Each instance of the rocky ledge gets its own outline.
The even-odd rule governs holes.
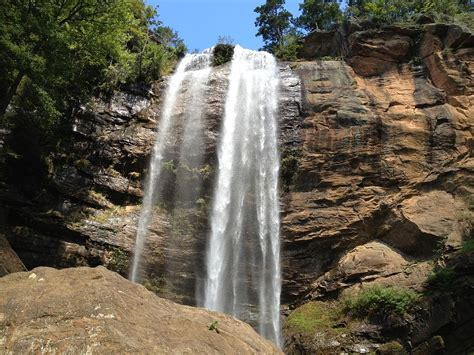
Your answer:
[[[38,353],[111,354],[128,353],[179,354],[183,353],[228,354],[256,353],[275,354],[281,353],[273,344],[261,337],[248,325],[229,316],[201,309],[184,306],[159,298],[141,286],[130,282],[103,267],[91,268],[83,267],[60,270],[44,267],[40,267],[28,272],[13,273],[0,279],[0,353],[14,354]]]

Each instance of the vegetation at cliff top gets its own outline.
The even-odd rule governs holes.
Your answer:
[[[350,19],[368,22],[375,26],[390,24],[396,22],[408,22],[422,15],[427,15],[436,20],[459,22],[473,29],[474,17],[473,12],[469,12],[469,0],[349,0],[346,7],[342,9],[338,0],[329,1],[323,0],[303,0],[300,4],[301,16],[295,17],[284,8],[285,0],[266,0],[265,4],[254,9],[258,16],[255,23],[258,29],[257,36],[262,36],[264,43],[263,49],[270,51],[283,60],[294,60],[301,47],[303,38],[306,33],[316,30],[330,30]]]
[[[213,54],[213,58],[212,65],[214,66],[218,66],[226,63],[231,61],[234,51],[234,46],[231,44],[219,43],[214,47]]]

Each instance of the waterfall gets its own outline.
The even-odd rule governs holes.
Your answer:
[[[197,301],[206,308],[231,314],[256,326],[260,334],[280,345],[280,297],[281,285],[280,274],[279,207],[278,190],[279,156],[277,144],[278,123],[279,75],[274,57],[268,53],[246,50],[236,45],[230,69],[229,82],[217,152],[218,164],[214,184],[213,197],[209,221],[210,228],[206,256],[207,271],[202,301],[200,292],[196,292]],[[180,213],[188,213],[204,195],[202,182],[190,182],[189,174],[200,170],[205,162],[204,155],[206,144],[203,132],[204,105],[207,98],[206,90],[210,75],[211,49],[199,54],[192,54],[184,57],[169,81],[144,189],[144,197],[137,230],[136,242],[129,278],[135,282],[142,282],[146,270],[144,261],[146,240],[157,202],[172,199],[172,214],[175,221],[181,217]],[[197,249],[196,235],[182,236],[176,239],[171,236],[166,242],[166,264],[162,274],[170,285],[180,287],[189,283],[192,268],[197,265],[196,260],[187,260],[183,265],[182,252]],[[175,179],[171,185],[167,184],[167,174],[171,164]],[[194,270],[194,278],[200,270]]]
[[[163,185],[161,180],[164,161],[172,128],[176,124],[173,114],[178,100],[179,92],[185,80],[189,80],[190,101],[194,104],[184,115],[183,142],[180,152],[180,161],[190,164],[199,160],[195,151],[196,141],[191,138],[199,133],[201,118],[201,102],[203,90],[202,88],[207,81],[210,70],[210,61],[213,49],[209,49],[200,54],[188,54],[182,59],[170,80],[165,96],[165,100],[150,163],[149,170],[144,189],[144,196],[138,226],[135,246],[129,279],[134,282],[141,282],[141,267],[146,238],[155,206],[159,200],[162,192]]]
[[[280,273],[279,210],[278,189],[279,157],[277,143],[277,121],[279,77],[276,62],[273,56],[267,53],[251,51],[235,46],[225,107],[225,115],[221,132],[218,154],[219,163],[210,222],[211,228],[207,253],[207,275],[204,305],[207,308],[228,313],[243,319],[254,318],[260,334],[280,345],[280,296],[281,286]],[[250,305],[256,305],[256,310]]]

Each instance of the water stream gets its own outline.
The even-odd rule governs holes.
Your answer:
[[[206,272],[203,301],[198,296],[197,303],[209,309],[227,313],[249,322],[257,328],[260,334],[280,345],[280,293],[281,289],[278,182],[279,168],[279,156],[277,144],[278,123],[279,73],[275,58],[267,53],[247,50],[236,45],[231,65],[228,88],[218,145],[218,158],[209,223],[210,227],[206,256]],[[210,71],[211,49],[201,54],[188,55],[181,61],[169,82],[144,191],[144,198],[138,226],[136,243],[130,275],[131,281],[142,282],[144,272],[142,260],[146,239],[156,204],[163,196],[166,184],[163,171],[172,143],[177,144],[178,166],[189,170],[198,169],[203,163],[204,140],[202,135],[203,108]],[[189,180],[176,169],[173,185],[174,206],[182,206],[201,197],[201,186],[190,185]],[[167,241],[176,254],[182,251],[184,239]],[[170,278],[177,278],[172,261],[165,273]],[[179,257],[172,256],[167,259],[180,263]],[[179,140],[173,127],[180,127]]]
[[[278,186],[279,162],[277,143],[277,119],[279,78],[276,62],[273,56],[267,53],[251,51],[236,46],[233,57],[218,155],[219,164],[211,216],[211,230],[207,255],[207,281],[205,291],[205,308],[225,312],[246,320],[251,312],[258,313],[258,329],[260,334],[280,344],[280,260]],[[251,304],[257,304],[257,310],[252,310]]]
[[[141,276],[142,258],[146,239],[155,206],[159,200],[163,187],[162,175],[165,156],[172,128],[176,123],[173,114],[183,82],[188,79],[191,84],[189,88],[190,94],[195,99],[190,102],[198,103],[186,113],[184,123],[184,134],[180,157],[183,162],[194,162],[199,159],[195,153],[195,141],[191,138],[199,133],[195,129],[200,128],[201,112],[201,106],[202,88],[206,82],[210,71],[210,62],[212,54],[212,48],[200,54],[188,54],[182,59],[170,80],[165,96],[165,100],[156,138],[151,157],[147,178],[145,182],[144,195],[138,226],[135,246],[129,278],[132,282],[141,282]]]

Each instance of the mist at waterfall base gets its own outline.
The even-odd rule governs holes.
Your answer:
[[[267,53],[248,50],[236,46],[231,64],[224,110],[218,142],[216,170],[208,218],[209,229],[204,263],[206,267],[205,275],[197,283],[196,304],[210,309],[227,313],[255,325],[260,334],[280,345],[280,295],[281,291],[278,188],[279,158],[277,145],[279,80],[277,64],[273,56]],[[212,49],[199,54],[188,54],[179,64],[169,82],[144,190],[143,203],[137,231],[137,236],[130,274],[130,280],[141,283],[145,272],[142,259],[155,207],[160,201],[166,191],[163,169],[174,143],[179,142],[177,158],[180,164],[197,168],[203,163],[204,151],[203,127],[205,118],[206,90],[211,90],[209,79],[211,73]],[[174,205],[205,197],[200,182],[190,182],[177,174],[174,183]],[[174,127],[180,127],[180,140],[173,139]],[[179,115],[174,113],[185,95],[186,100]],[[173,266],[167,265],[168,277],[173,277]],[[181,89],[187,85],[186,93]]]

